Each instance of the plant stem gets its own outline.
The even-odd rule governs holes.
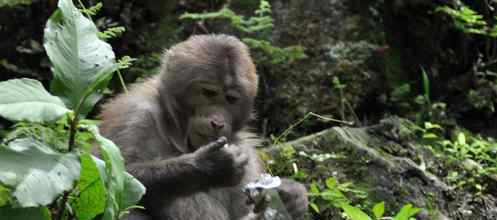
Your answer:
[[[61,202],[60,206],[57,211],[57,213],[54,219],[59,220],[63,220],[64,213],[65,209],[65,205],[67,202],[69,195],[72,192],[70,191],[66,191],[68,192],[64,192]]]
[[[84,5],[81,0],[78,0],[78,2],[81,7],[84,11],[89,20],[91,20],[93,23],[93,21],[90,14],[86,11],[86,7]]]
[[[336,119],[329,117],[324,116],[311,112],[309,112],[310,115],[318,118],[325,121],[329,121],[333,122],[342,123],[348,125],[354,125],[354,122],[341,120]]]
[[[126,94],[127,92],[128,94],[128,90],[126,86],[123,78],[121,73],[119,69],[118,68],[117,73],[118,77],[122,87],[123,87],[123,88]]]
[[[77,114],[71,122],[70,125],[69,138],[68,147],[68,151],[72,151],[75,141],[75,136],[77,131],[77,127],[79,120],[79,112],[77,112]]]
[[[80,113],[81,107],[87,98],[90,94],[88,94],[82,98],[76,107],[75,112],[74,110],[75,115],[73,120],[70,123],[69,137],[68,146],[68,151],[72,151],[73,147],[75,143],[75,138],[77,131],[77,125],[78,127]]]

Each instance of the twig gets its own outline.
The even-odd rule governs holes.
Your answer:
[[[117,69],[117,74],[122,87],[123,87],[123,88],[126,94],[127,92],[128,94],[128,90],[126,86],[123,78],[121,73],[119,69]]]

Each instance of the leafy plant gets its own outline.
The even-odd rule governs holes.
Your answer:
[[[100,98],[113,74],[119,67],[111,46],[97,37],[99,32],[92,21],[84,16],[73,4],[71,0],[59,0],[58,10],[51,16],[46,25],[44,45],[52,65],[53,79],[50,86],[50,94],[38,81],[30,79],[15,79],[0,83],[0,116],[18,123],[0,144],[0,216],[13,220],[20,219],[68,219],[89,220],[101,215],[104,220],[118,219],[137,203],[146,190],[135,178],[125,172],[123,159],[116,145],[101,135],[94,121],[84,119],[86,115]],[[91,146],[98,146],[102,160],[90,155]]]
[[[269,60],[271,64],[275,64],[294,61],[295,60],[306,58],[303,47],[299,46],[291,46],[283,48],[273,46],[271,42],[268,40],[273,26],[273,20],[271,16],[271,4],[266,0],[261,0],[258,9],[253,13],[256,15],[248,18],[237,14],[226,6],[217,12],[199,13],[185,13],[179,18],[182,19],[198,20],[217,19],[226,19],[230,22],[231,26],[245,34],[253,37],[245,37],[241,40],[249,46],[249,47],[260,51],[267,56],[268,59],[259,59],[262,61]]]
[[[32,0],[0,0],[0,7],[4,7],[8,6],[9,7],[20,5],[28,5],[32,3]]]
[[[460,1],[456,1],[455,6],[451,6],[445,5],[437,6],[434,11],[444,13],[452,18],[454,27],[461,31],[465,33],[483,35],[492,38],[497,38],[497,23],[495,25],[496,17],[489,17],[490,22],[486,21],[483,15],[476,11],[472,9],[468,6]],[[493,26],[488,25],[490,24],[494,24]],[[492,7],[489,4],[488,7]]]
[[[409,220],[421,210],[419,208],[415,208],[410,204],[405,204],[395,216],[390,218],[384,217],[385,209],[385,205],[383,201],[374,205],[371,211],[373,217],[364,212],[362,208],[353,206],[351,205],[352,201],[348,197],[355,197],[361,199],[367,198],[367,193],[354,187],[351,182],[345,183],[340,183],[333,177],[326,178],[324,189],[320,189],[317,183],[311,184],[309,191],[311,195],[311,201],[310,206],[313,211],[319,213],[323,206],[326,208],[333,207],[341,209],[349,219],[354,220],[373,220],[371,219],[379,220],[383,219],[404,220]],[[321,206],[317,204],[321,202]]]
[[[439,155],[446,157],[448,162],[452,167],[445,179],[457,187],[467,187],[475,189],[478,196],[486,192],[486,177],[497,179],[497,146],[497,141],[492,138],[485,138],[480,135],[472,134],[466,131],[455,130],[451,138],[448,139],[443,136],[444,129],[439,125],[433,123],[425,122],[423,130],[422,136],[425,141],[425,146]]]
[[[486,34],[487,24],[483,19],[483,16],[478,13],[467,6],[459,2],[459,7],[454,8],[447,6],[438,6],[435,10],[435,12],[442,12],[452,17],[454,26],[460,30],[466,33],[481,34]]]

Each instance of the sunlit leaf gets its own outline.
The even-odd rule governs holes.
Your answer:
[[[312,203],[309,204],[311,208],[314,212],[319,213],[320,212],[319,209],[318,205],[314,203],[310,202]]]
[[[102,158],[105,162],[106,172],[107,177],[106,186],[108,194],[108,198],[107,205],[103,218],[105,220],[118,218],[119,212],[125,208],[123,202],[125,187],[125,175],[124,160],[120,152],[118,147],[111,141],[100,134],[97,126],[93,125],[92,126],[88,126],[88,130],[92,133],[99,144],[100,149],[100,153]]]
[[[384,216],[383,215],[385,210],[385,203],[383,202],[379,202],[381,203],[378,203],[374,206],[372,210],[374,215],[375,215],[375,218],[379,220],[379,219]]]
[[[61,154],[56,152],[49,147],[31,138],[13,140],[6,147],[0,148],[0,182],[12,189],[12,195],[17,201],[21,207],[32,207],[51,204],[63,192],[72,189],[74,181],[78,179],[80,174],[80,166],[78,156],[72,153]]]
[[[51,85],[51,91],[60,96],[68,106],[82,114],[86,114],[101,97],[101,90],[105,88],[113,73],[117,69],[117,65],[115,61],[115,56],[110,45],[98,38],[98,31],[94,23],[82,15],[82,14],[73,4],[71,0],[60,0],[58,3],[59,10],[52,15],[46,24],[44,46],[51,61],[53,66],[52,70],[54,75],[54,79]]]
[[[341,206],[344,211],[350,219],[355,220],[371,220],[371,219],[368,215],[358,208],[352,206],[344,203]]]
[[[69,111],[64,105],[64,104],[59,98],[48,93],[39,81],[31,79],[21,78],[23,79],[16,79],[0,82],[0,116],[1,116],[13,121],[20,121],[24,120],[34,122],[49,122],[54,121],[61,117]]]
[[[9,202],[11,197],[11,193],[9,189],[4,187],[5,186],[0,185],[0,207],[7,205]]]
[[[103,213],[105,209],[107,202],[107,196],[106,191],[103,180],[101,178],[100,173],[95,162],[92,157],[92,156],[86,153],[86,154],[81,155],[81,177],[77,184],[77,188],[80,192],[78,199],[73,202],[74,211],[78,220],[90,220],[95,218],[99,214]]]
[[[411,204],[406,204],[408,205],[404,205],[399,212],[393,219],[394,220],[409,220],[409,218],[417,214],[421,209],[413,207]]]

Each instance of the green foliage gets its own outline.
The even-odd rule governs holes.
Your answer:
[[[497,17],[491,17],[489,22],[485,20],[484,16],[479,13],[463,3],[458,0],[456,6],[449,6],[445,5],[439,6],[435,9],[435,12],[440,12],[449,15],[453,19],[453,23],[454,27],[461,31],[465,33],[472,34],[477,34],[487,36],[493,38],[497,38],[497,24],[494,22],[497,21]],[[495,24],[492,26],[488,25],[490,24]]]
[[[107,195],[105,186],[98,169],[97,165],[92,156],[87,153],[83,153],[80,158],[81,162],[82,171],[78,183],[76,187],[79,192],[79,199],[72,200],[71,203],[73,208],[76,216],[78,220],[90,220],[95,218],[98,214],[103,213],[107,203]]]
[[[377,203],[372,209],[372,211],[374,215],[375,219],[379,220],[383,217],[385,210],[385,203],[383,202],[379,202],[381,203]]]
[[[53,65],[54,79],[51,84],[51,91],[62,98],[65,103],[69,108],[74,109],[79,114],[85,115],[102,96],[100,91],[105,88],[113,73],[118,68],[115,60],[115,56],[110,45],[98,38],[98,30],[92,21],[82,15],[77,8],[73,5],[71,1],[59,1],[59,9],[50,18],[47,23],[45,30],[45,35],[44,46]]]
[[[486,34],[487,24],[483,19],[483,16],[478,13],[467,6],[459,2],[460,3],[458,7],[454,8],[447,6],[438,6],[435,10],[435,12],[442,12],[452,17],[453,18],[454,26],[460,30],[466,33],[481,34]]]
[[[371,217],[370,217],[360,209],[347,204],[343,204],[342,207],[342,208],[348,217],[353,220],[371,220]]]
[[[490,70],[483,70],[476,73],[475,88],[469,90],[466,96],[466,100],[470,105],[476,109],[481,111],[488,115],[494,113],[497,103],[497,73]]]
[[[117,146],[111,141],[100,135],[95,121],[85,120],[84,116],[92,109],[112,75],[119,68],[128,68],[132,59],[124,56],[119,63],[115,62],[112,47],[98,38],[98,30],[91,20],[83,16],[70,0],[59,0],[59,9],[50,17],[45,30],[45,48],[52,64],[53,78],[50,91],[59,97],[50,95],[37,80],[18,79],[2,82],[0,88],[0,115],[17,123],[0,144],[0,216],[15,220],[34,219],[53,220],[72,219],[87,220],[94,219],[98,216],[105,220],[116,220],[136,206],[145,191],[144,186],[125,171],[123,159]],[[93,146],[98,146],[103,161],[89,154]],[[86,13],[91,14],[98,11],[98,7],[87,9]]]
[[[50,94],[44,89],[41,83],[35,80],[27,79],[16,79],[5,82],[0,82],[0,116],[13,121],[18,121],[27,120],[35,122],[53,122],[70,111],[65,107],[63,102],[57,97]]]
[[[216,12],[202,13],[189,13],[187,12],[180,16],[180,19],[202,20],[211,19],[228,19],[233,27],[241,31],[246,33],[250,33],[259,32],[273,27],[273,20],[271,16],[271,7],[268,1],[264,0],[261,0],[259,7],[259,9],[255,11],[256,16],[247,19],[242,16],[237,14],[229,8],[224,7],[220,10]]]
[[[272,64],[275,64],[287,62],[294,62],[292,61],[303,59],[307,57],[304,52],[304,48],[301,46],[291,46],[283,48],[273,46],[269,41],[263,40],[259,40],[252,38],[243,38],[242,41],[247,44],[250,48],[257,49],[261,51],[270,58]]]
[[[485,178],[490,177],[497,178],[497,141],[492,138],[485,138],[480,135],[476,135],[466,131],[456,130],[453,133],[451,138],[445,138],[443,134],[445,130],[440,125],[427,122],[425,122],[422,135],[425,142],[425,146],[440,156],[445,157],[451,168],[446,178],[449,183],[459,187],[467,187],[475,189],[477,196],[486,192],[486,188]]]
[[[68,153],[62,154],[58,153],[48,146],[31,138],[15,139],[7,144],[8,145],[0,150],[0,182],[6,186],[12,189],[12,195],[19,207],[33,207],[50,204],[59,194],[72,188],[73,182],[79,178],[80,168],[78,157],[75,153]]]
[[[394,220],[409,220],[414,218],[411,218],[411,217],[418,213],[420,210],[419,208],[416,208],[411,205],[412,204],[407,204],[406,206],[405,204],[393,219]]]
[[[476,90],[472,89],[468,91],[466,98],[471,105],[475,108],[481,110],[487,111],[492,113],[495,112],[495,107],[494,100],[493,100],[487,95],[480,90]]]
[[[103,31],[98,33],[98,37],[103,40],[106,40],[118,37],[122,35],[126,30],[125,28],[121,26],[116,26],[118,27],[110,27]]]
[[[198,20],[219,19],[225,19],[229,21],[230,25],[239,31],[251,37],[243,37],[242,40],[245,43],[251,48],[257,51],[261,51],[264,57],[258,60],[262,62],[269,61],[270,64],[275,64],[287,62],[291,62],[297,60],[302,59],[307,57],[304,52],[304,48],[301,46],[291,46],[283,48],[273,46],[271,42],[268,41],[273,25],[273,20],[271,16],[271,4],[266,0],[261,0],[258,9],[254,11],[255,16],[247,18],[241,15],[239,15],[227,7],[224,7],[220,10],[216,12],[198,13],[185,13],[179,18],[182,19]]]
[[[372,217],[362,210],[364,209],[360,207],[355,207],[351,205],[352,201],[349,197],[353,198],[354,197],[361,199],[367,198],[367,193],[354,187],[351,182],[343,183],[339,183],[334,177],[328,177],[325,182],[325,188],[319,187],[317,183],[312,183],[309,190],[311,197],[311,201],[310,206],[312,210],[319,213],[322,210],[332,207],[342,209],[346,216],[352,220],[366,220],[377,219],[375,220],[387,219],[383,216],[385,212],[385,204],[382,202],[375,204],[371,210]],[[397,220],[408,220],[415,218],[411,218],[421,210],[419,208],[415,208],[410,204],[406,204],[401,209],[392,219]]]
[[[0,186],[0,207],[4,206],[11,202],[11,191],[7,188],[1,185]]]
[[[0,0],[0,8],[3,7],[10,7],[20,5],[30,5],[32,2],[32,0]]]
[[[411,85],[407,83],[403,83],[393,88],[392,92],[390,94],[390,104],[392,104],[396,107],[403,109],[409,109],[411,106],[412,98],[410,97],[411,93]]]
[[[104,5],[100,2],[98,2],[98,3],[88,8],[84,8],[80,9],[81,12],[85,14],[89,17],[94,16],[100,11],[103,6]]]
[[[118,65],[119,67],[117,68],[122,69],[126,69],[130,67],[131,67],[132,63],[138,59],[132,58],[129,56],[122,56],[124,57],[120,57],[122,58],[118,60]]]
[[[363,199],[367,198],[367,193],[353,186],[352,182],[340,183],[333,177],[329,177],[325,180],[324,184],[316,182],[312,183],[309,189],[310,194],[311,198],[311,204],[316,208],[313,208],[314,211],[318,210],[322,210],[330,208],[341,208],[343,204],[350,204],[352,199]]]

